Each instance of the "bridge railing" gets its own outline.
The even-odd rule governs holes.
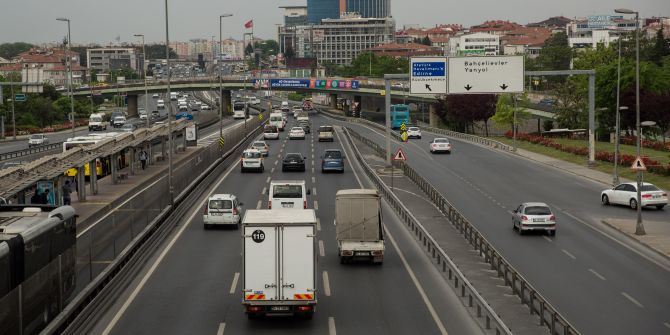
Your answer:
[[[52,143],[28,148],[28,149],[19,150],[0,154],[0,162],[11,159],[14,159],[31,155],[44,152],[58,150],[62,150],[62,142]]]
[[[405,175],[423,190],[433,203],[484,259],[499,276],[503,278],[506,285],[512,288],[512,292],[520,298],[521,302],[529,307],[530,313],[539,316],[541,326],[546,326],[552,334],[580,334],[577,330],[530,283],[527,279],[522,276],[464,216],[428,181],[407,164],[401,163],[401,167]],[[443,260],[443,272],[449,271],[449,279],[453,281],[456,289],[461,281],[461,296],[465,298],[466,290],[478,301],[477,315],[481,316],[483,306],[487,314],[486,327],[490,327],[490,321],[500,327],[506,327],[490,307],[476,291],[443,251],[430,235],[401,203],[397,204],[398,200],[369,167],[365,171],[375,183],[395,209],[401,213],[401,217],[424,245],[433,258],[437,257],[439,263]],[[386,150],[381,146],[347,127],[347,134],[359,141],[372,148],[375,153],[382,157],[386,157]],[[359,160],[363,166],[367,166],[354,145],[353,147]]]

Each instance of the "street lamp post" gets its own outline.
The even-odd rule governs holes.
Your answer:
[[[146,69],[145,64],[146,66],[146,55],[145,42],[145,38],[144,34],[136,34],[133,36],[137,37],[141,37],[142,39],[143,57],[142,68],[144,80],[145,96],[144,94],[145,100],[145,104],[144,104],[146,119],[146,124],[148,128],[150,125],[149,117],[148,104],[148,90],[147,86]]]
[[[640,157],[641,151],[641,136],[640,113],[640,92],[639,90],[640,76],[639,43],[639,12],[628,9],[615,9],[615,13],[624,14],[635,14],[635,18],[636,28],[635,32],[636,44],[636,133],[637,137],[636,144],[636,151],[637,157]],[[646,235],[646,234],[642,220],[641,207],[641,199],[642,175],[640,170],[636,170],[637,192],[637,196],[636,198],[637,204],[636,208],[637,212],[637,220],[635,234],[638,235]]]
[[[224,105],[223,101],[222,76],[222,69],[221,64],[217,64],[217,70],[219,78],[220,99],[219,110],[219,132],[220,138],[224,137],[223,136],[223,113]],[[230,14],[223,14],[219,16],[220,22],[220,32],[219,51],[219,55],[223,54],[222,53],[222,19],[225,17],[230,17],[234,15]]]
[[[618,43],[618,52],[617,75],[617,84],[616,99],[615,140],[614,167],[613,186],[619,185],[618,167],[620,136],[620,111],[624,109],[624,107],[620,106],[620,89],[621,67],[621,34],[619,34]],[[629,109],[626,106],[625,109]]]
[[[169,202],[171,206],[175,203],[174,202],[172,176],[173,173],[172,168],[172,158],[173,154],[172,145],[173,145],[172,134],[172,103],[168,101],[167,107],[168,127],[168,176],[169,198]],[[169,29],[168,6],[168,0],[165,0],[165,33],[166,37],[165,48],[166,57],[167,77],[167,99],[170,98],[171,89],[170,85],[171,73],[170,50],[169,43]]]
[[[71,66],[72,57],[70,52],[71,48],[71,44],[70,21],[68,18],[57,18],[57,21],[62,21],[67,22],[68,32],[67,42],[66,61],[67,68],[68,74],[68,92],[70,96],[71,118],[70,116],[72,128],[72,137],[75,138],[75,129],[74,106],[73,92],[72,81],[73,81],[72,76],[72,64]]]

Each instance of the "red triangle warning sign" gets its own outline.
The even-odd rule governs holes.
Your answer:
[[[647,169],[642,159],[638,156],[631,166],[631,169],[637,171],[646,171]]]
[[[394,155],[393,160],[399,160],[406,161],[407,159],[402,149],[400,148],[399,148]]]

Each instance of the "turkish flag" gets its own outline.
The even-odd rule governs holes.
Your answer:
[[[249,20],[251,21],[246,22],[244,25],[245,28],[249,29],[253,27],[253,20]]]

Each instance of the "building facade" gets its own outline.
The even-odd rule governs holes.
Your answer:
[[[345,11],[345,0],[307,0],[308,16],[308,23],[313,24],[319,24],[322,19],[335,19],[339,18],[341,12]]]
[[[10,73],[30,73],[30,81],[49,83],[55,86],[64,86],[69,84],[69,75],[67,69],[67,61],[66,50],[53,48],[54,49],[32,49],[22,53],[13,58],[11,63],[0,67],[0,75],[6,75]],[[88,69],[80,65],[79,53],[74,52],[70,52],[71,60],[73,85],[77,86],[81,85],[86,78]]]
[[[606,47],[612,42],[616,41],[622,33],[633,31],[636,29],[636,23],[634,19],[624,19],[623,16],[603,15],[594,15],[584,19],[576,20],[571,22],[566,25],[566,33],[568,37],[568,42],[570,47],[579,48],[596,48],[598,44],[603,43]]]
[[[134,48],[94,48],[92,49],[87,49],[87,63],[91,71],[105,72],[127,68],[137,71],[141,71],[142,67],[141,60],[141,54],[137,52]]]
[[[346,6],[345,11],[349,13],[355,13],[359,14],[362,18],[385,18],[391,16],[391,0],[346,0]]]
[[[283,6],[278,8],[284,9],[284,26],[286,27],[301,26],[308,25],[309,21],[308,20],[308,13],[307,6]]]
[[[500,36],[495,34],[481,33],[472,33],[468,34],[453,36],[449,39],[449,56],[458,56],[477,55],[481,56],[496,55],[500,55]]]

